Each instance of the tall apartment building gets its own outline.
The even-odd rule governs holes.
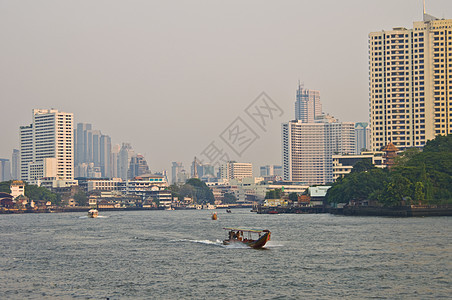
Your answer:
[[[303,85],[299,84],[296,94],[295,111],[295,119],[300,120],[304,123],[313,123],[316,117],[322,116],[322,108],[320,100],[320,92],[316,90],[305,89]]]
[[[355,154],[359,154],[363,151],[369,150],[371,147],[370,140],[370,136],[371,132],[368,123],[365,122],[355,123]]]
[[[413,22],[413,29],[399,27],[389,31],[371,32],[369,36],[369,80],[371,135],[372,151],[378,150],[390,142],[400,149],[411,147],[422,147],[427,141],[432,139],[437,135],[446,135],[452,133],[452,20],[439,19],[424,13],[424,21]]]
[[[310,185],[319,184],[325,184],[333,181],[333,169],[332,154],[354,153],[355,149],[355,124],[352,122],[339,122],[330,116],[322,119],[317,119],[316,123],[304,123],[300,120],[295,120],[282,124],[282,156],[284,180],[300,182]]]
[[[12,157],[11,162],[11,175],[13,180],[17,180],[20,179],[20,151],[17,149],[13,149]]]
[[[29,181],[51,175],[59,180],[73,180],[74,176],[74,154],[73,131],[73,114],[63,112],[53,109],[32,109],[32,124],[20,127],[20,142],[21,180],[25,180]]]
[[[10,160],[8,159],[4,159],[0,158],[0,182],[7,181],[11,180],[11,171]]]
[[[220,178],[227,179],[236,179],[240,180],[244,178],[253,178],[252,165],[251,163],[238,163],[234,161],[230,161],[225,164],[221,165],[220,168],[219,172],[220,174]]]

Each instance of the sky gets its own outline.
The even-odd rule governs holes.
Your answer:
[[[368,96],[368,34],[373,31],[390,30],[394,27],[412,28],[412,22],[422,20],[422,0],[316,0],[283,0],[279,1],[257,0],[177,0],[156,0],[36,1],[0,0],[0,98],[2,110],[0,121],[0,158],[11,158],[12,149],[19,147],[19,126],[31,124],[32,108],[51,108],[74,113],[75,123],[86,122],[111,137],[113,143],[130,142],[135,151],[144,155],[152,171],[170,170],[171,161],[182,161],[187,169],[194,156],[201,157],[205,161],[212,158],[211,146],[235,161],[252,162],[255,166],[281,163],[281,123],[294,119],[295,94],[299,80],[306,88],[319,90],[324,111],[343,121],[367,122],[369,113]],[[440,18],[452,19],[452,0],[426,0],[427,13]],[[269,102],[276,110],[262,127],[247,114],[247,108]],[[227,137],[228,130],[242,126],[254,134],[244,141],[240,149],[233,149]]]

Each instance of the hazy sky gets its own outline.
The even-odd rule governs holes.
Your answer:
[[[280,123],[294,118],[295,91],[299,79],[309,88],[320,90],[323,110],[342,121],[368,121],[368,60],[367,33],[400,26],[411,28],[412,22],[422,20],[422,0],[296,0],[267,1],[263,0],[192,0],[183,1],[165,0],[43,1],[0,0],[0,98],[2,104],[0,158],[10,158],[12,149],[18,147],[19,126],[30,124],[32,108],[52,108],[74,113],[76,122],[87,122],[111,137],[114,143],[130,142],[135,150],[145,155],[152,171],[170,168],[170,161],[182,161],[186,165],[212,142],[232,154],[221,142],[220,135],[238,116],[260,137],[239,156],[231,155],[232,160],[252,162],[256,165],[280,164],[281,150]],[[265,131],[248,119],[244,110],[263,91],[285,112],[266,125]],[[427,13],[442,18],[452,18],[452,0],[427,0]]]

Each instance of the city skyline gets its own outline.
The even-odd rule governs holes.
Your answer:
[[[112,137],[112,145],[128,141],[145,156],[153,171],[169,170],[172,161],[183,161],[186,165],[226,128],[263,90],[281,107],[285,114],[263,133],[259,133],[261,138],[241,156],[233,159],[255,165],[280,164],[280,124],[292,118],[298,79],[307,87],[320,91],[324,109],[343,122],[368,122],[369,99],[368,94],[368,33],[400,27],[411,28],[413,21],[422,21],[422,1],[380,1],[374,4],[355,0],[329,4],[325,11],[325,2],[309,3],[290,2],[275,4],[264,1],[244,3],[199,2],[194,4],[181,3],[176,7],[163,2],[158,8],[153,3],[130,5],[112,1],[109,7],[94,3],[89,7],[64,1],[58,5],[45,1],[27,6],[13,1],[2,1],[0,11],[1,37],[4,42],[4,54],[0,60],[0,96],[4,102],[21,104],[8,107],[8,113],[0,122],[3,143],[0,147],[0,158],[10,158],[14,148],[19,148],[18,127],[29,122],[32,108],[51,108],[74,113],[74,123],[89,122]],[[451,1],[427,1],[427,13],[440,18],[452,18],[452,5]],[[241,10],[236,12],[235,4],[240,4]],[[172,23],[173,18],[180,18],[176,25]],[[83,13],[83,24],[78,20]]]

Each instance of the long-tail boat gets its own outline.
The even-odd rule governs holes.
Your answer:
[[[270,240],[271,232],[268,230],[254,230],[250,229],[230,228],[223,228],[228,231],[228,238],[223,241],[223,245],[230,245],[236,243],[242,244],[255,249],[259,249],[264,247],[266,243]]]

